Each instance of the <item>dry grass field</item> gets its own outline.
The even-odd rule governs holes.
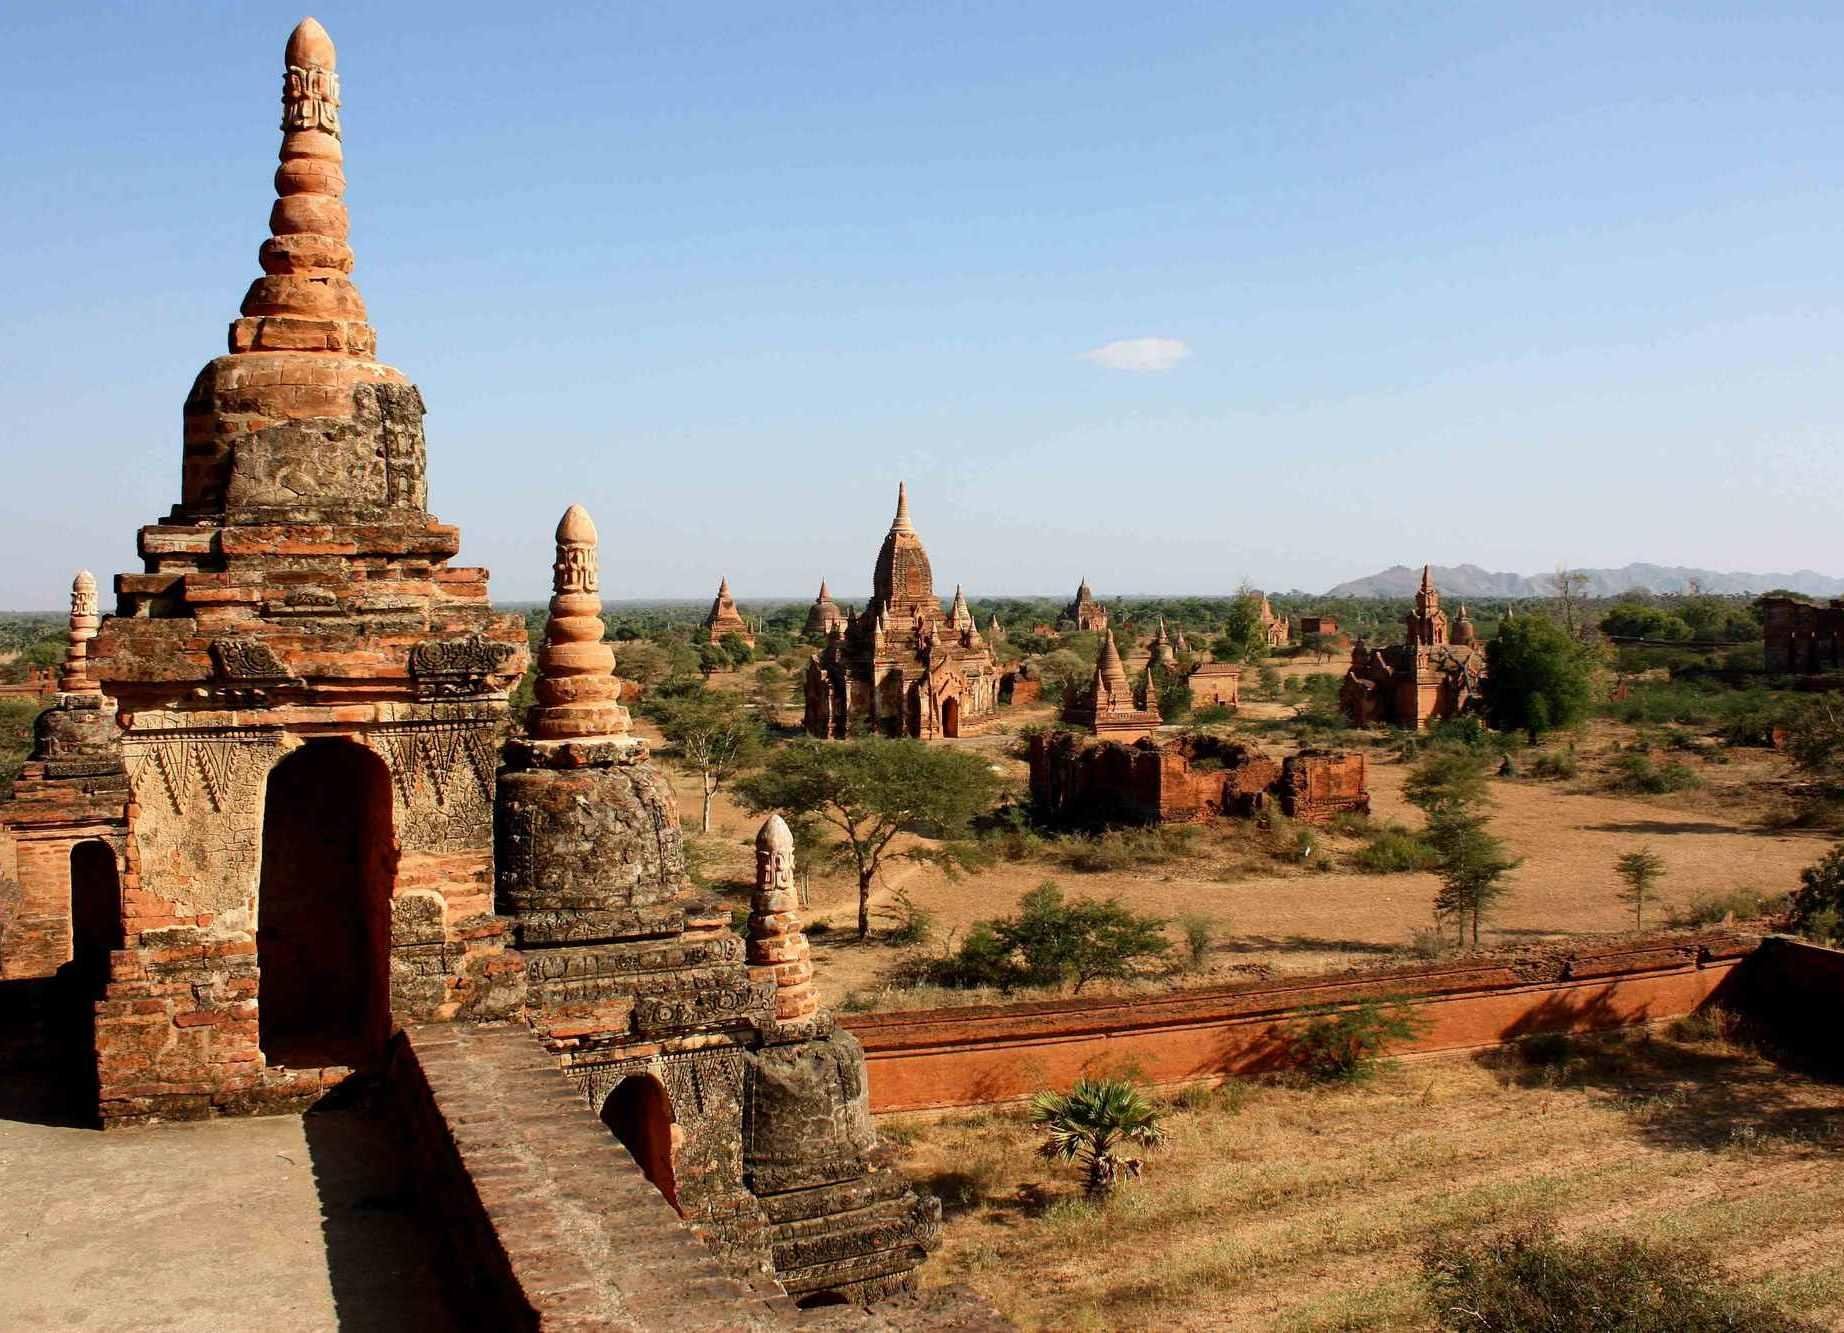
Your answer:
[[[1147,1154],[1146,1173],[1099,1210],[1082,1201],[1077,1170],[1035,1157],[1036,1138],[1020,1111],[947,1119],[889,1118],[881,1128],[902,1147],[905,1171],[943,1197],[948,1221],[929,1281],[969,1283],[1025,1329],[1426,1329],[1434,1326],[1417,1277],[1419,1247],[1444,1229],[1492,1226],[1539,1214],[1554,1216],[1566,1236],[1597,1233],[1698,1242],[1710,1248],[1736,1281],[1822,1323],[1844,1327],[1844,1087],[1792,1074],[1694,1024],[1686,1031],[1618,1034],[1578,1044],[1562,1065],[1531,1066],[1513,1052],[1417,1059],[1386,1070],[1368,1085],[1323,1088],[1240,1083],[1171,1102],[1168,1145]]]

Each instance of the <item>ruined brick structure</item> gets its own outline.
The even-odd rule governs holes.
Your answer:
[[[1311,635],[1323,635],[1329,637],[1335,637],[1341,634],[1339,623],[1333,616],[1303,615],[1299,619],[1299,633],[1302,638]]]
[[[1758,602],[1763,614],[1763,636],[1766,667],[1770,672],[1809,675],[1844,669],[1844,600],[1834,599],[1823,606],[1790,596],[1767,596]]]
[[[1412,611],[1405,617],[1406,643],[1372,649],[1361,638],[1353,645],[1351,661],[1340,690],[1341,707],[1353,725],[1390,724],[1418,730],[1432,722],[1456,717],[1481,705],[1487,657],[1466,614],[1451,628],[1432,580],[1430,567],[1425,567]]]
[[[750,944],[731,930],[729,909],[690,886],[671,790],[631,732],[599,610],[596,528],[579,506],[559,522],[550,608],[525,735],[508,739],[508,695],[529,655],[523,618],[491,610],[485,571],[450,568],[459,534],[426,511],[421,398],[401,372],[372,360],[375,341],[351,278],[333,45],[311,18],[288,39],[273,231],[225,355],[204,368],[187,402],[181,502],[139,536],[145,570],[117,577],[117,614],[101,619],[89,574],[73,584],[65,671],[13,800],[1,810],[0,978],[62,983],[92,1024],[99,1113],[105,1125],[299,1107],[351,1073],[384,1069],[408,1032],[471,1019],[530,1044],[593,1109],[663,1196],[737,1268],[779,1280],[792,1295],[867,1301],[912,1286],[940,1217],[890,1170],[869,1121],[862,1053],[814,1002],[804,936],[792,907],[790,838],[778,819],[767,827]]]
[[[826,581],[822,580],[817,597],[810,609],[803,627],[803,634],[810,636],[827,637],[835,628],[844,629],[845,617],[830,595]]]
[[[1219,706],[1233,708],[1239,707],[1239,687],[1242,668],[1237,663],[1209,661],[1196,664],[1185,678],[1191,691],[1193,708]]]
[[[1091,739],[1064,731],[1037,733],[1029,742],[1030,785],[1034,804],[1050,817],[1075,824],[1198,822],[1228,816],[1254,816],[1274,806],[1289,818],[1319,824],[1344,811],[1369,813],[1365,758],[1362,754],[1306,749],[1279,760],[1251,746],[1205,733],[1187,733],[1162,741],[1144,737],[1130,744],[1106,737]]]
[[[925,738],[955,737],[990,714],[998,702],[999,670],[957,589],[953,613],[945,614],[933,588],[931,563],[910,519],[905,488],[900,485],[896,514],[875,562],[871,602],[830,634],[825,647],[810,660],[805,677],[805,728],[812,736],[837,738],[862,733]]]
[[[49,667],[28,666],[23,681],[0,683],[0,698],[18,698],[38,700],[46,700],[58,692],[57,673]]]
[[[720,580],[720,585],[711,608],[702,624],[702,629],[709,644],[718,644],[727,636],[734,634],[753,648],[755,641],[754,635],[748,623],[736,608],[726,577]]]
[[[869,1122],[861,1054],[818,1007],[794,889],[791,834],[772,816],[758,840],[758,876],[747,942],[731,931],[728,906],[698,894],[689,882],[672,791],[630,730],[600,616],[595,528],[584,511],[572,506],[558,527],[554,587],[528,736],[507,742],[497,797],[497,901],[524,959],[530,1020],[569,1078],[673,1206],[732,1259],[775,1277],[796,1297],[822,1291],[865,1302],[907,1287],[933,1239],[939,1218],[885,1164]]]
[[[1103,632],[1108,629],[1109,621],[1107,609],[1095,599],[1085,576],[1081,581],[1073,601],[1064,608],[1060,620],[1061,624],[1079,631]]]
[[[1093,734],[1126,743],[1149,735],[1162,723],[1155,700],[1136,701],[1112,632],[1105,630],[1090,685],[1064,708],[1063,721]]]

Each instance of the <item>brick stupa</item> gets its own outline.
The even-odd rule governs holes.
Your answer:
[[[337,58],[324,28],[307,18],[288,37],[283,77],[280,161],[260,268],[229,331],[229,351],[201,370],[185,403],[181,497],[167,519],[140,530],[141,571],[116,577],[116,608],[88,645],[86,676],[119,707],[122,753],[134,794],[125,811],[123,942],[96,1025],[102,1113],[107,1120],[204,1115],[310,1101],[345,1069],[376,1059],[395,1022],[507,1014],[522,998],[491,908],[493,778],[509,692],[527,660],[523,619],[492,611],[485,570],[451,568],[460,533],[427,512],[422,396],[400,371],[375,360],[376,338],[351,275]]]
[[[1130,742],[1152,734],[1161,723],[1161,716],[1151,702],[1144,709],[1136,703],[1126,670],[1111,630],[1106,630],[1103,635],[1091,684],[1063,712],[1064,721],[1107,739]]]

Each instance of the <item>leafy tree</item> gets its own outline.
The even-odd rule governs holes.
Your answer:
[[[1804,771],[1832,786],[1844,781],[1844,706],[1833,693],[1819,693],[1800,703],[1786,719],[1786,747],[1795,764]]]
[[[1300,641],[1301,652],[1312,656],[1321,663],[1329,661],[1338,644],[1335,636],[1319,632],[1304,634]]]
[[[704,641],[695,644],[695,649],[699,671],[707,676],[726,669],[731,665],[731,659],[721,646]]]
[[[732,692],[699,690],[695,693],[661,698],[649,709],[674,750],[672,758],[700,776],[702,793],[701,832],[710,833],[713,796],[739,773],[759,761],[765,742],[764,727],[740,697]]]
[[[1792,895],[1788,923],[1797,932],[1822,942],[1837,942],[1844,933],[1844,846],[1830,851],[1816,863],[1801,872],[1801,886]]]
[[[1140,962],[1165,956],[1171,946],[1162,934],[1164,919],[1138,914],[1112,898],[1104,901],[1082,898],[1066,901],[1054,882],[1046,882],[1022,897],[1017,915],[987,923],[1004,964],[992,976],[989,984],[1047,986],[1073,982],[1075,994],[1091,981],[1123,978],[1133,973]]]
[[[972,818],[992,807],[1000,786],[988,763],[967,750],[929,746],[912,739],[866,738],[848,741],[798,740],[776,751],[763,769],[738,784],[739,797],[756,814],[774,810],[811,814],[844,834],[843,857],[856,869],[859,897],[858,938],[870,937],[870,892],[896,835],[906,829],[921,830],[948,843],[965,835]],[[941,853],[925,849],[913,854],[937,858]]]
[[[1478,948],[1482,918],[1508,890],[1503,878],[1522,861],[1508,855],[1502,841],[1488,831],[1484,815],[1470,810],[1451,810],[1431,817],[1425,837],[1437,856],[1435,870],[1442,884],[1433,904],[1437,920],[1455,920],[1458,935],[1464,941],[1469,923],[1472,945]]]
[[[1646,903],[1656,885],[1664,874],[1664,860],[1647,846],[1619,857],[1615,864],[1615,870],[1625,886],[1620,892],[1620,898],[1632,906],[1635,913],[1635,929],[1643,929],[1643,916]]]
[[[1533,743],[1546,731],[1573,727],[1586,718],[1593,707],[1596,652],[1553,621],[1539,616],[1525,616],[1503,623],[1487,645],[1488,673],[1484,683],[1485,708],[1493,726],[1500,730],[1523,730]]]
[[[1417,765],[1404,784],[1404,797],[1427,814],[1427,827],[1422,839],[1434,851],[1435,869],[1443,884],[1435,899],[1436,920],[1453,920],[1463,942],[1470,922],[1473,945],[1478,946],[1482,917],[1507,890],[1502,878],[1521,862],[1508,856],[1502,842],[1489,832],[1483,810],[1487,800],[1485,758],[1475,751],[1435,751]]]
[[[1231,604],[1225,617],[1223,630],[1211,644],[1212,655],[1219,661],[1234,662],[1254,662],[1267,654],[1266,633],[1260,618],[1261,597],[1244,585]]]
[[[1085,689],[1093,676],[1095,659],[1092,655],[1086,660],[1068,648],[1060,648],[1037,659],[1035,664],[1042,680],[1043,696],[1067,704],[1071,702],[1076,694]]]
[[[1423,811],[1431,820],[1450,810],[1470,810],[1484,803],[1487,797],[1486,761],[1474,751],[1434,751],[1419,762],[1404,782],[1403,795],[1408,802]]]
[[[735,631],[731,631],[722,636],[718,645],[724,658],[731,667],[739,669],[755,659],[755,649],[743,635]]]
[[[1139,1160],[1118,1158],[1117,1151],[1126,1144],[1154,1148],[1166,1141],[1159,1106],[1130,1082],[1121,1078],[1080,1079],[1068,1094],[1042,1091],[1032,1101],[1032,1120],[1047,1136],[1038,1153],[1048,1160],[1080,1163],[1085,1172],[1085,1194],[1090,1201],[1101,1204],[1111,1196],[1123,1168],[1132,1176],[1138,1176]]]
[[[1673,642],[1687,640],[1693,637],[1691,627],[1680,617],[1657,607],[1631,603],[1621,603],[1612,608],[1599,622],[1601,632],[1611,636],[1630,637]]]
[[[1563,627],[1571,639],[1580,640],[1592,632],[1586,616],[1585,603],[1588,599],[1589,577],[1580,571],[1571,570],[1564,564],[1559,564],[1555,572],[1548,580],[1557,602]]]

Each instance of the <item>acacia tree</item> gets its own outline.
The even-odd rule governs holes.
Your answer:
[[[779,810],[812,815],[844,834],[840,855],[856,871],[858,886],[858,937],[870,936],[870,895],[898,832],[918,831],[948,844],[965,834],[973,817],[991,808],[1000,786],[988,763],[968,751],[927,745],[912,739],[867,738],[847,742],[800,739],[775,752],[763,769],[738,784],[739,797],[755,813]],[[939,858],[940,850],[920,849],[904,855]]]
[[[1663,859],[1647,846],[1624,855],[1615,862],[1615,869],[1625,886],[1620,892],[1620,899],[1632,906],[1635,913],[1635,929],[1643,929],[1643,915],[1646,903],[1658,881],[1662,878],[1665,868]]]
[[[685,768],[700,774],[702,799],[700,832],[710,833],[714,794],[743,770],[758,762],[765,744],[765,729],[740,696],[730,692],[699,690],[660,699],[650,710],[673,750],[671,757]]]

